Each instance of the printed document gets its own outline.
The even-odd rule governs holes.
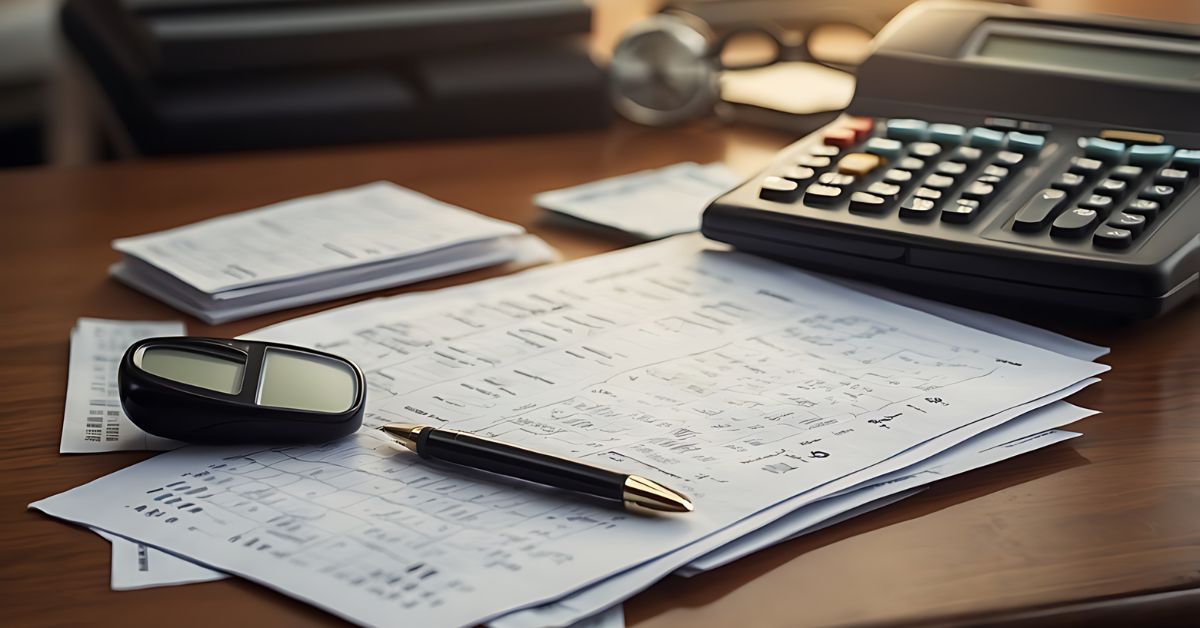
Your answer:
[[[118,367],[125,350],[137,340],[158,336],[180,336],[186,333],[184,323],[177,321],[122,321],[80,318],[71,334],[68,381],[60,449],[60,453],[92,453],[123,450],[167,450],[179,447],[182,443],[147,434],[131,422],[122,410],[118,393]]]
[[[696,238],[680,238],[443,292],[419,305],[391,308],[386,298],[267,329],[261,337],[303,343],[352,358],[367,372],[370,388],[366,429],[342,441],[314,447],[188,447],[163,455],[33,505],[50,514],[132,538],[283,591],[355,621],[384,625],[473,624],[521,607],[544,603],[700,540],[785,500],[793,510],[893,470],[887,463],[926,443],[939,442],[940,451],[968,439],[977,423],[1010,420],[1029,410],[1015,411],[1102,372],[1106,367],[999,337],[869,296],[778,264],[736,253],[707,251]],[[691,495],[697,511],[683,516],[644,517],[613,510],[583,498],[452,467],[430,465],[392,446],[370,427],[394,420],[446,425],[648,476]]]

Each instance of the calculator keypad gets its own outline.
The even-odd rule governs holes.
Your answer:
[[[1053,128],[1045,123],[991,117],[975,127],[905,118],[876,121],[870,118],[852,117],[823,133],[820,145],[810,146],[779,171],[769,172],[761,183],[760,198],[781,203],[800,203],[823,212],[847,211],[867,219],[898,215],[906,224],[943,224],[947,230],[975,223],[1003,193],[1007,183],[1029,168],[1042,183],[1024,202],[1008,198],[1004,205],[1018,207],[999,227],[1043,246],[1086,242],[1110,252],[1128,248],[1186,191],[1200,179],[1200,150],[1163,144],[1161,136],[1138,132],[1106,131],[1076,140],[1078,150],[1055,162],[1061,170],[1048,172],[1042,154]]]

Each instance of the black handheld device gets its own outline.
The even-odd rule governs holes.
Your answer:
[[[193,337],[163,337],[140,340],[129,347],[122,357],[118,372],[120,401],[129,420],[150,434],[193,443],[323,443],[352,433],[361,426],[365,403],[365,380],[358,366],[339,356],[295,346],[265,342]]]
[[[1147,318],[1167,312],[1200,292],[1200,26],[1109,17],[1060,15],[995,3],[922,1],[904,10],[876,37],[871,54],[858,70],[856,94],[845,116],[782,151],[765,170],[710,204],[703,217],[704,235],[748,251],[822,271],[853,276],[938,298],[1024,310],[1031,306],[1065,315],[1112,319]]]

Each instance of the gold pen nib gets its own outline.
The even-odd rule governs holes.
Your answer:
[[[659,512],[690,512],[694,509],[690,499],[683,495],[656,482],[640,476],[629,475],[624,484],[623,501],[626,508],[634,510],[647,510]]]
[[[421,432],[426,426],[411,424],[395,423],[382,426],[378,429],[393,438],[396,443],[415,453],[417,439]]]

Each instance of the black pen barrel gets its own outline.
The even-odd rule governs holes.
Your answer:
[[[453,430],[422,429],[416,440],[416,452],[423,458],[457,464],[554,487],[619,501],[623,499],[625,482],[627,475],[576,462],[557,456],[502,443]]]

